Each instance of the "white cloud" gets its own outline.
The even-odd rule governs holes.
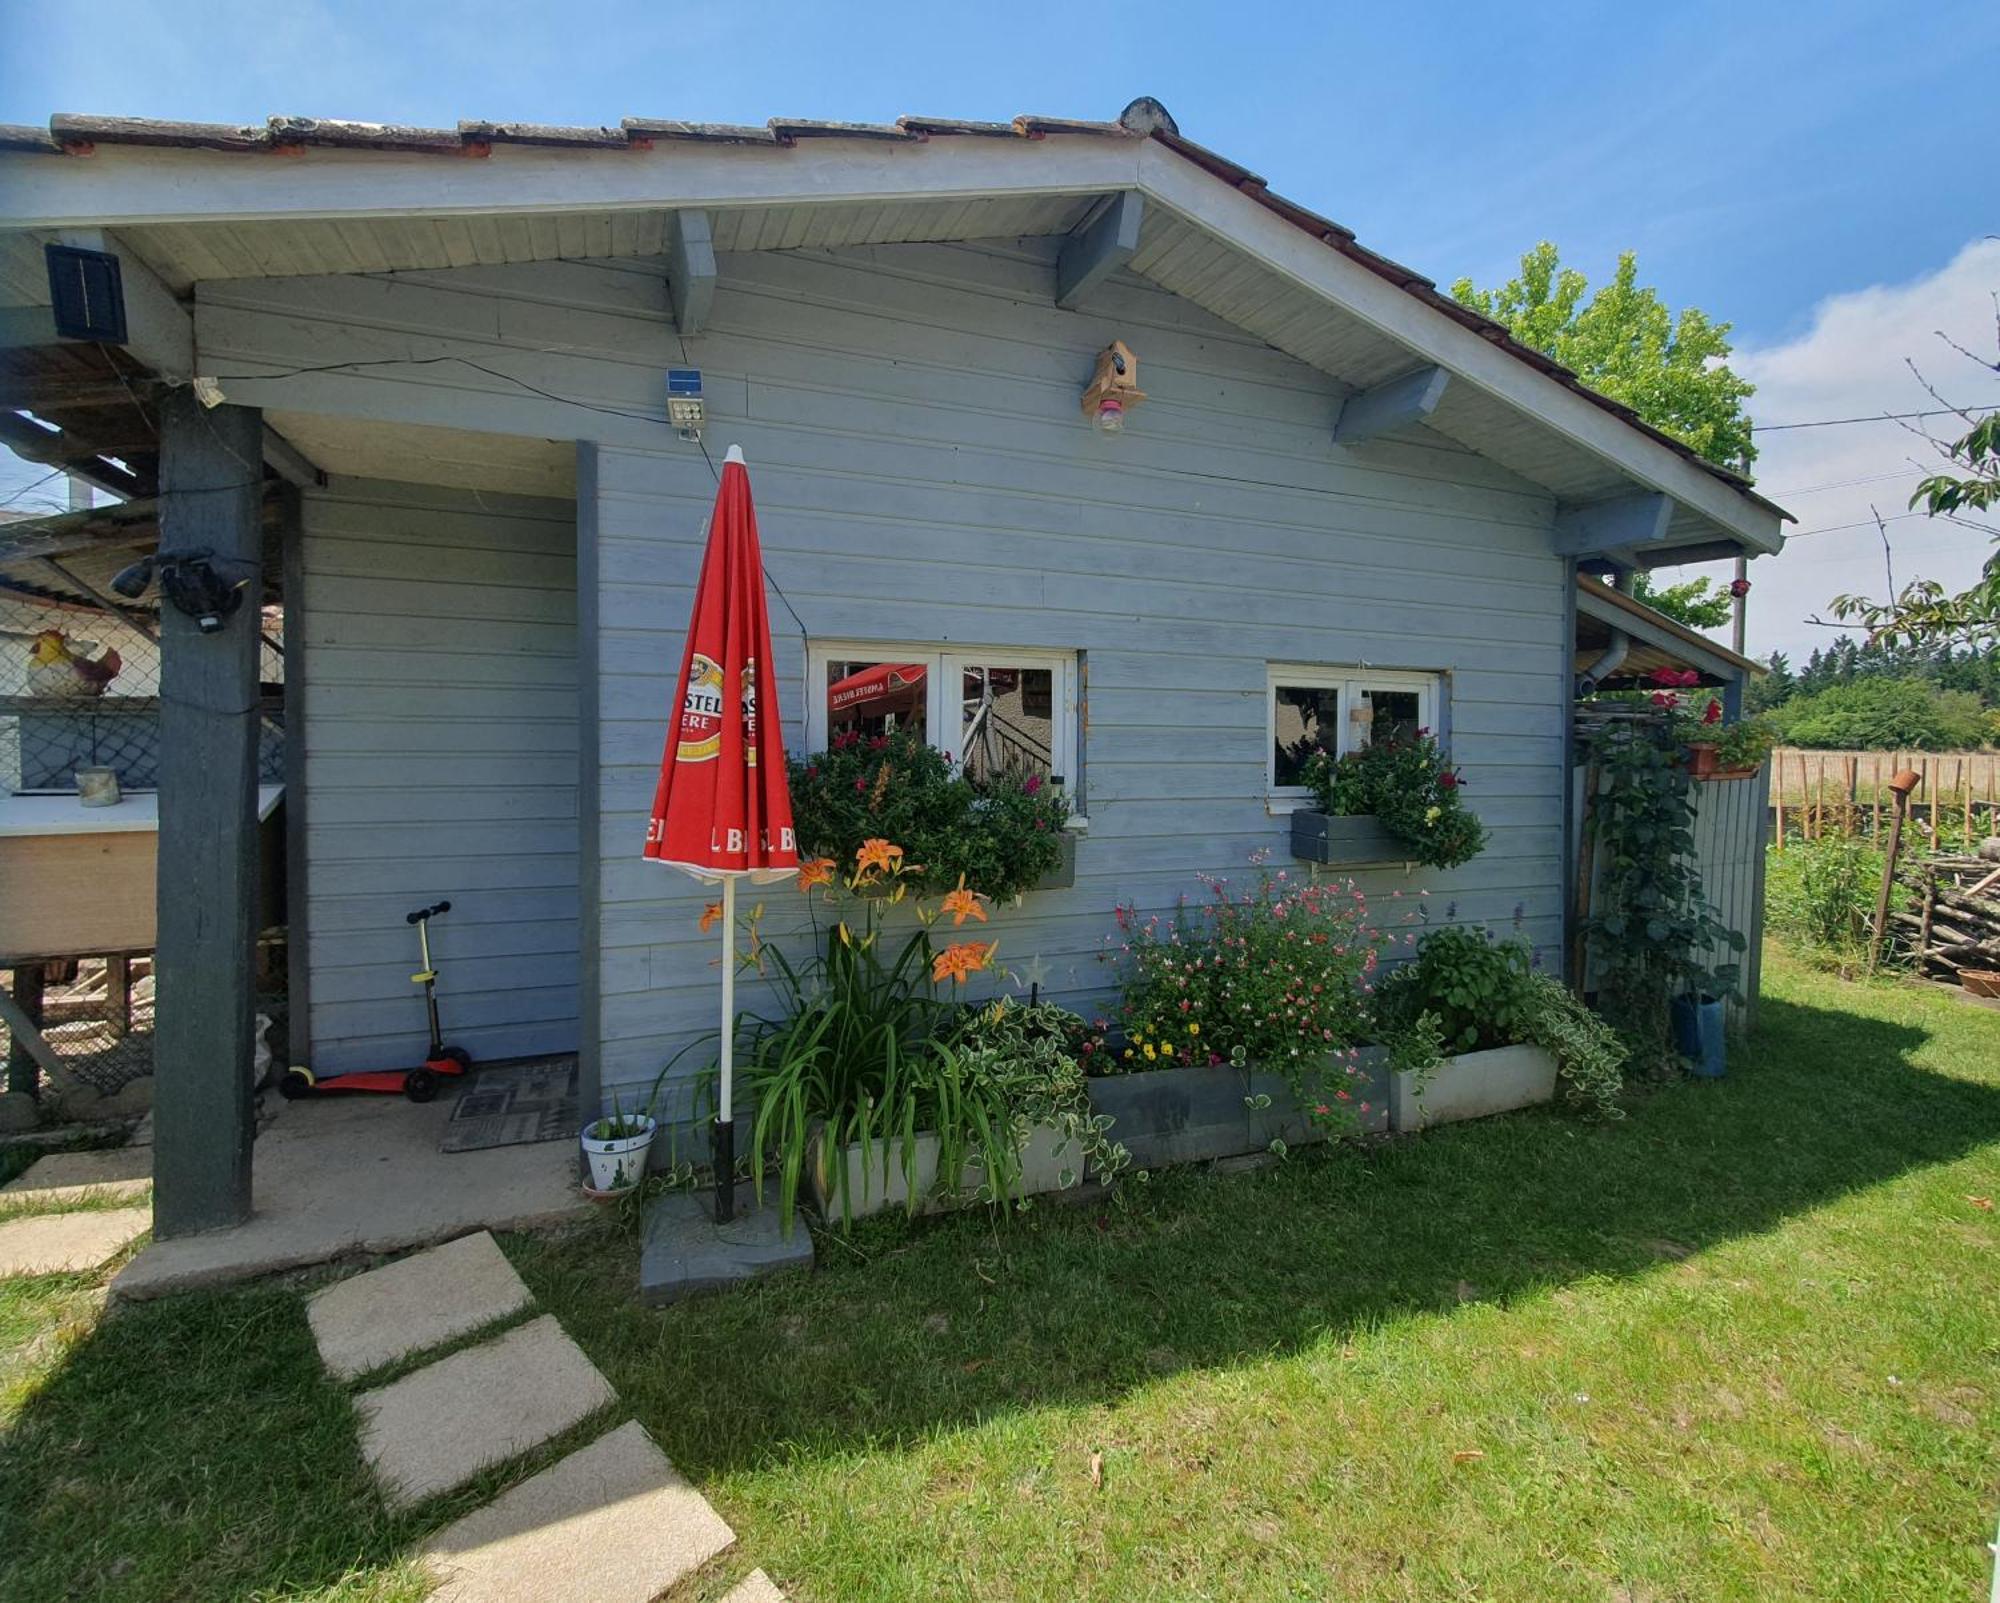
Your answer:
[[[1885,518],[1898,586],[1918,577],[1933,578],[1956,590],[1970,583],[1992,546],[1986,535],[1940,520],[1907,515],[1910,493],[1922,475],[1935,469],[1938,453],[1925,441],[1891,421],[1759,434],[1758,487],[1797,517],[1785,552],[1753,563],[1747,646],[1757,656],[1779,648],[1799,659],[1837,634],[1806,622],[1843,591],[1880,596],[1886,588],[1883,540],[1873,521],[1876,509]],[[1904,413],[1938,406],[1910,369],[1911,360],[1951,403],[1984,408],[2000,403],[2000,379],[1941,341],[1940,331],[1989,362],[1997,358],[1994,295],[2000,291],[2000,238],[1968,243],[1948,265],[1918,280],[1835,295],[1819,303],[1804,334],[1775,346],[1739,348],[1731,364],[1758,387],[1751,407],[1759,424]],[[1948,438],[1965,432],[1959,419],[1944,416],[1919,423]],[[1728,574],[1727,566],[1706,565],[1684,571]]]

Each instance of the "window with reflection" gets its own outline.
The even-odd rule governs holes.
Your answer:
[[[1318,748],[1340,757],[1378,743],[1403,740],[1438,730],[1442,680],[1437,674],[1390,673],[1319,665],[1273,665],[1269,668],[1267,709],[1269,741],[1268,792],[1274,802],[1296,802],[1307,795],[1300,776],[1306,759]]]

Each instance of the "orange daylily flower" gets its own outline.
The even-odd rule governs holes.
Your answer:
[[[873,870],[895,873],[900,872],[904,854],[904,849],[882,838],[865,839],[856,855],[856,873],[864,875]]]
[[[968,916],[984,922],[988,917],[979,894],[966,888],[964,875],[960,874],[956,889],[946,894],[941,901],[941,911],[952,915],[954,927],[960,927]]]
[[[831,883],[836,865],[832,859],[823,857],[807,859],[799,864],[797,884],[800,892],[807,892],[819,886]]]
[[[934,982],[948,978],[955,983],[960,983],[970,975],[988,968],[999,945],[996,941],[991,943],[969,942],[955,943],[936,955],[933,963],[932,978]]]
[[[702,933],[708,933],[721,918],[723,913],[723,905],[719,900],[706,905],[699,919],[699,927]]]

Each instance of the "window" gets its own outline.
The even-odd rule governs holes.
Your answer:
[[[1299,779],[1303,764],[1313,750],[1322,747],[1341,756],[1379,740],[1412,737],[1420,728],[1437,732],[1440,678],[1436,674],[1378,672],[1336,668],[1274,665],[1269,672],[1267,785],[1274,810],[1291,810],[1309,795]]]
[[[1079,792],[1076,735],[1078,660],[1076,654],[1014,649],[832,643],[813,646],[808,657],[807,745],[817,751],[846,730],[872,737],[897,729],[914,730],[977,777],[1013,770],[1063,782],[1075,796]]]

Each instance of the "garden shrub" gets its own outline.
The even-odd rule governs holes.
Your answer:
[[[789,763],[789,778],[799,852],[847,864],[868,838],[897,841],[907,856],[906,878],[911,891],[942,893],[961,883],[988,897],[1006,898],[1028,889],[1059,865],[1069,804],[1059,789],[1036,773],[1007,772],[975,781],[912,731],[901,730],[870,738],[848,731],[836,737],[827,751]]]
[[[1484,849],[1486,829],[1463,802],[1464,776],[1447,762],[1437,741],[1425,730],[1412,738],[1380,740],[1337,759],[1321,747],[1307,756],[1300,774],[1320,811],[1336,816],[1373,815],[1410,853],[1412,860],[1447,869],[1468,861]]]
[[[1861,838],[1828,836],[1790,840],[1782,853],[1774,849],[1767,853],[1766,908],[1768,929],[1811,948],[1836,956],[1856,956],[1865,949],[1882,871],[1883,855],[1871,842]]]

